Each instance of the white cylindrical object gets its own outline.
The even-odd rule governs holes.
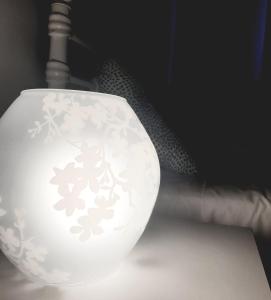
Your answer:
[[[111,95],[67,90],[39,89],[24,91],[10,107],[0,121],[0,238],[1,248],[8,258],[27,276],[44,284],[65,284],[69,285],[94,281],[110,273],[131,250],[143,232],[153,209],[159,188],[160,176],[159,160],[151,140],[137,117],[125,99]]]
[[[68,39],[70,35],[71,27],[71,22],[69,14],[70,12],[70,0],[65,0],[61,2],[53,2],[51,6],[52,8],[51,14],[49,18],[49,23],[48,27],[50,39],[50,43],[49,60],[46,67],[46,80],[50,88],[65,88],[69,80],[69,68],[67,64],[67,49]]]

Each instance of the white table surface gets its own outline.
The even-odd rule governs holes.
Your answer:
[[[122,264],[117,271],[106,279],[94,285],[79,287],[68,288],[42,287],[30,282],[7,261],[4,256],[0,254],[0,300],[93,300],[181,300],[264,300],[271,299],[270,291],[254,239],[252,234],[249,230],[223,226],[196,224],[167,218],[155,217],[150,222],[142,238],[129,256]]]

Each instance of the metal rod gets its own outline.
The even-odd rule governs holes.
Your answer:
[[[51,5],[51,14],[49,18],[49,25],[48,25],[50,40],[50,45],[49,60],[47,64],[46,73],[46,79],[49,88],[65,88],[69,80],[69,68],[67,64],[67,43],[70,36],[71,28],[70,12],[71,6],[70,7],[71,0],[55,0]]]

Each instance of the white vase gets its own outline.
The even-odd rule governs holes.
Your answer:
[[[149,136],[125,99],[112,95],[80,91],[44,89],[23,91],[20,96],[9,108],[0,121],[0,239],[2,251],[18,268],[30,278],[45,284],[75,284],[92,282],[110,273],[131,250],[143,232],[153,209],[159,188],[160,172],[158,157]]]

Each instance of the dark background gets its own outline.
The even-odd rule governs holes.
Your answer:
[[[271,144],[270,107],[271,48],[270,5],[267,0],[225,0],[216,1],[138,0],[92,1],[74,0],[72,14],[73,29],[75,34],[91,47],[91,52],[85,52],[71,42],[69,49],[69,61],[73,74],[90,80],[98,71],[100,63],[107,57],[114,58],[131,73],[144,88],[150,100],[172,129],[178,134],[196,162],[199,172],[199,176],[211,184],[228,184],[264,187],[271,186]],[[50,1],[14,0],[0,0],[0,79],[1,115],[21,90],[36,87],[45,87],[44,70],[48,55],[47,23]]]

